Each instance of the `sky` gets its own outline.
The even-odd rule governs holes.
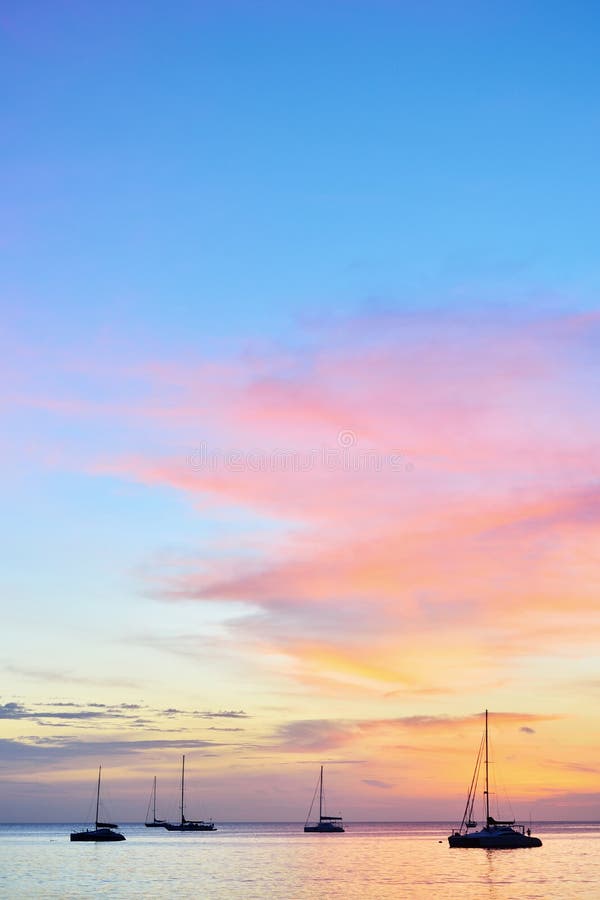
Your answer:
[[[494,795],[500,812],[531,820],[599,818],[599,700],[600,347],[598,6],[594,3],[367,0],[232,0],[0,2],[2,110],[0,244],[1,484],[0,821],[83,821],[102,765],[108,810],[119,821],[141,821],[157,775],[159,816],[176,816],[180,755],[187,754],[188,813],[225,821],[303,821],[322,765],[331,809],[349,820],[460,820],[483,725],[483,710],[490,709]]]

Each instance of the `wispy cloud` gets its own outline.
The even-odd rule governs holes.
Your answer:
[[[169,621],[167,629],[140,621],[117,638],[142,654],[150,649],[172,665],[228,671],[229,686],[217,700],[180,700],[172,693],[159,705],[137,702],[145,685],[130,683],[126,696],[136,707],[4,705],[3,718],[46,723],[46,728],[96,728],[110,738],[152,729],[166,738],[202,737],[202,728],[249,726],[254,753],[370,758],[403,746],[411,760],[455,746],[482,726],[478,709],[500,694],[506,710],[526,679],[533,703],[551,680],[557,698],[562,678],[556,661],[576,660],[597,644],[600,417],[595,397],[600,368],[598,316],[523,313],[505,306],[500,310],[378,312],[308,323],[288,346],[229,347],[219,360],[185,355],[162,358],[122,344],[99,361],[53,351],[27,366],[17,365],[6,414],[56,425],[38,463],[72,471],[94,483],[135,484],[141,495],[179,497],[203,534],[181,547],[156,547],[130,562],[137,575],[141,602]],[[532,752],[535,734],[551,726],[560,733],[565,692],[555,713],[495,713],[495,721]],[[76,672],[17,664],[7,660],[7,673],[67,685],[78,678]],[[250,682],[289,710],[267,722],[247,707]],[[77,686],[119,687],[119,673],[83,672]],[[572,670],[564,679],[586,681]],[[595,691],[593,672],[585,690]]]
[[[201,711],[170,708],[160,709],[141,703],[123,703],[112,705],[96,702],[85,704],[68,701],[52,701],[48,703],[37,702],[28,706],[16,701],[10,701],[0,705],[0,719],[9,720],[32,720],[41,726],[58,728],[75,727],[85,723],[90,723],[98,730],[113,730],[117,728],[140,729],[171,732],[184,730],[170,724],[166,729],[163,722],[176,723],[182,719],[203,720],[228,719],[249,719],[248,714],[242,710]]]
[[[131,763],[136,756],[149,752],[177,750],[189,751],[200,750],[206,755],[215,752],[224,745],[216,741],[189,738],[185,739],[141,740],[80,740],[71,736],[47,738],[32,736],[27,739],[0,739],[0,758],[7,762],[18,762],[48,765],[52,765],[58,768],[68,768],[69,764],[85,761],[91,758],[95,760],[119,760]]]
[[[273,738],[280,750],[298,753],[325,751],[347,745],[366,735],[387,734],[397,738],[402,734],[418,733],[422,734],[437,733],[455,735],[464,728],[483,728],[484,713],[476,713],[468,716],[433,715],[418,715],[399,717],[364,719],[342,719],[300,720],[284,723],[276,729]],[[561,718],[555,714],[533,714],[522,712],[494,712],[493,719],[495,726],[508,725],[516,727],[520,725],[519,731],[525,730],[533,733],[533,728],[522,723],[551,722]]]
[[[163,715],[172,716],[189,716],[200,719],[228,718],[239,719],[243,719],[248,718],[248,714],[242,710],[230,710],[210,711],[206,710],[202,711],[195,710],[191,711],[187,711],[173,708],[169,708],[161,711]]]
[[[390,783],[381,781],[374,779],[362,779],[363,783],[371,787],[385,790],[390,789],[394,787],[394,785]]]
[[[114,687],[126,690],[140,690],[144,685],[128,677],[113,677],[106,675],[85,675],[73,670],[72,671],[56,668],[50,669],[17,665],[4,661],[1,665],[5,672],[15,675],[20,678],[24,678],[40,682],[57,683],[63,685],[83,685],[98,688],[109,688]]]
[[[545,764],[553,768],[557,768],[576,773],[592,774],[596,775],[600,773],[600,768],[596,766],[596,767],[587,766],[576,761],[566,761],[546,760]]]
[[[125,713],[117,710],[65,709],[28,709],[18,702],[10,702],[0,705],[0,719],[59,719],[63,720],[133,718]],[[67,705],[59,704],[59,707]]]

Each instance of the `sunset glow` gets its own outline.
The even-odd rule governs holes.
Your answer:
[[[347,820],[444,820],[460,816],[486,709],[490,708],[499,796],[504,783],[516,813],[540,819],[597,819],[600,797],[596,710],[599,689],[600,328],[598,263],[591,249],[596,214],[598,129],[585,114],[590,41],[583,23],[557,50],[551,10],[540,20],[533,7],[420,4],[199,4],[185,2],[166,24],[135,3],[117,18],[102,4],[33,5],[2,14],[7,68],[15,87],[4,168],[8,200],[3,225],[2,454],[5,494],[0,772],[3,821],[67,821],[83,813],[101,762],[117,819],[142,821],[154,775],[166,808],[175,808],[181,753],[188,760],[190,803],[218,821],[302,821],[321,763]],[[468,90],[469,60],[484,47],[489,54],[480,109]],[[574,107],[562,96],[558,71],[578,84]],[[378,53],[359,54],[364,28],[377,34]],[[528,45],[542,26],[550,40]],[[416,148],[435,144],[435,159]]]

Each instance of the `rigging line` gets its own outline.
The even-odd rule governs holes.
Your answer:
[[[468,821],[472,821],[473,806],[475,799],[478,780],[482,757],[484,742],[484,736],[482,735],[475,765],[467,797],[466,805],[461,823],[460,831]]]
[[[499,820],[506,818],[500,807],[500,793],[497,776],[498,774],[498,768],[496,764],[495,755],[494,758],[489,760],[492,767],[493,795],[494,799],[494,817]],[[492,751],[493,746],[490,741],[490,754]]]
[[[469,817],[468,821],[473,821],[473,809],[478,788],[480,773],[481,775],[481,767],[482,757],[484,750],[484,737],[482,736],[476,764],[476,769],[474,775],[474,782],[472,792],[471,803],[469,811]]]
[[[320,783],[318,780],[314,791],[307,818],[305,824],[309,823],[316,797],[317,792],[320,788]]]
[[[502,791],[503,802],[505,806],[509,813],[509,818],[514,820],[515,817],[510,796],[508,792],[506,784],[502,778],[502,773],[500,772],[498,773],[500,780],[498,791]]]
[[[515,817],[512,804],[505,781],[503,780],[502,773],[499,766],[495,766],[494,777],[494,785],[496,792],[496,798],[498,818],[507,818],[515,820]],[[505,812],[500,809],[500,798],[502,798],[503,805]]]
[[[110,783],[110,778],[108,785],[104,779],[102,781],[102,793],[99,805],[99,810],[102,818],[106,819],[108,821],[112,821],[112,816],[116,806],[113,795]]]
[[[151,793],[148,803],[145,819],[146,823],[150,818],[150,811],[152,804],[152,795]]]

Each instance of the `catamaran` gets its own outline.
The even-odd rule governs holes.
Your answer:
[[[514,820],[497,820],[490,815],[489,792],[489,755],[488,732],[488,711],[485,710],[485,729],[479,749],[474,772],[469,790],[461,824],[448,838],[450,847],[468,848],[507,849],[542,846],[542,842],[539,838],[531,836],[530,828],[525,829],[525,825],[515,824]],[[485,770],[485,783],[484,796],[486,821],[484,826],[476,830],[478,824],[473,818],[473,810],[482,762]]]
[[[155,775],[154,780],[153,787],[146,816],[145,825],[147,827],[165,827],[166,823],[166,820],[158,819],[156,816],[156,784],[157,780]],[[153,813],[152,820],[149,820],[150,806],[152,806],[152,811]]]
[[[183,755],[182,760],[181,789],[181,818],[180,823],[173,823],[165,822],[162,826],[169,831],[186,832],[215,831],[216,827],[212,820],[207,821],[201,820],[189,820],[185,818],[184,809],[184,787],[185,765],[185,755]]]
[[[119,832],[114,830],[118,827],[116,824],[108,823],[99,821],[100,792],[101,776],[101,767],[100,765],[98,775],[96,805],[95,822],[95,828],[77,832],[70,833],[70,841],[89,841],[98,842],[121,841],[126,840],[125,836]]]
[[[323,782],[323,766],[321,766],[319,779],[308,814],[304,827],[304,832],[309,833],[342,833],[345,831],[341,816],[332,816],[324,814],[325,802]],[[317,822],[309,824],[316,795],[318,789],[319,793],[319,818]]]

